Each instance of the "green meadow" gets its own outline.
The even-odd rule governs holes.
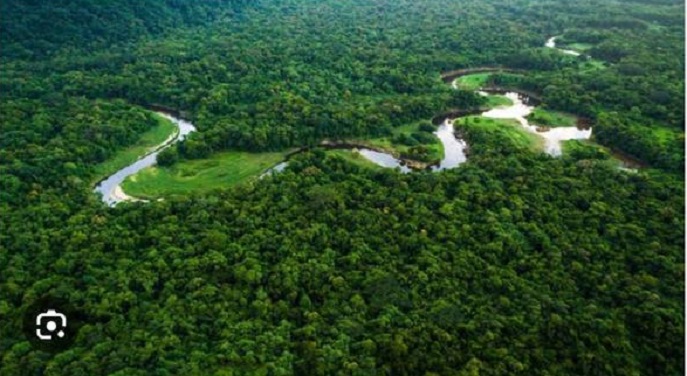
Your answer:
[[[234,151],[215,153],[207,159],[183,160],[170,167],[164,167],[154,166],[143,170],[124,181],[123,186],[124,191],[131,196],[143,198],[155,198],[173,195],[207,191],[220,188],[230,187],[257,177],[271,167],[284,160],[287,152],[253,153]]]

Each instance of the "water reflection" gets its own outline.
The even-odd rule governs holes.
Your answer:
[[[404,173],[408,173],[412,170],[401,161],[397,159],[390,154],[376,151],[369,149],[362,148],[358,150],[358,153],[370,161],[382,167],[391,168],[400,168],[400,171]]]
[[[454,168],[465,162],[467,159],[465,152],[467,145],[465,141],[455,136],[453,121],[448,119],[446,119],[439,127],[434,134],[439,138],[443,145],[444,151],[444,157],[438,166],[433,166],[431,170],[437,171]]]

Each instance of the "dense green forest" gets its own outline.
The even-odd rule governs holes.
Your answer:
[[[0,2],[0,375],[571,375],[684,375],[684,3],[676,1],[450,0],[301,0],[23,1]],[[440,72],[476,67],[506,67],[521,73],[495,73],[487,78],[490,85],[532,92],[542,99],[542,108],[583,117],[592,125],[595,147],[580,144],[560,158],[545,155],[486,124],[463,122],[457,126],[470,147],[468,162],[453,170],[407,174],[367,166],[318,148],[293,156],[284,172],[223,189],[197,192],[148,203],[124,203],[110,209],[92,191],[102,167],[160,123],[148,107],[164,106],[181,111],[199,130],[161,155],[166,164],[209,159],[228,152],[279,153],[333,139],[394,139],[401,143],[428,142],[428,120],[444,111],[485,107],[487,100],[468,89],[454,89],[441,80]],[[55,355],[34,349],[21,332],[23,311],[45,295],[67,300],[85,320],[72,347]],[[641,160],[648,167],[632,174],[608,164],[598,146]],[[550,36],[559,36],[557,44],[583,52],[577,58],[543,46]],[[397,132],[422,123],[412,141]]]

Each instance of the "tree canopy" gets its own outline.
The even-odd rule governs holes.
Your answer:
[[[670,0],[631,2],[572,2],[560,0],[462,1],[263,0],[258,2],[165,0],[161,2],[65,0],[47,3],[25,0],[0,3],[0,307],[0,374],[93,375],[205,374],[210,375],[684,375],[684,3]],[[520,73],[494,73],[490,84],[537,93],[545,107],[588,118],[595,142],[641,160],[651,167],[632,174],[617,169],[592,152],[578,152],[555,158],[522,147],[500,133],[471,126],[460,130],[470,146],[468,162],[453,170],[406,174],[359,165],[318,148],[293,156],[284,172],[226,189],[107,208],[93,192],[96,166],[133,144],[158,122],[148,107],[163,106],[181,111],[199,130],[159,156],[162,167],[228,150],[259,152],[313,146],[323,140],[392,136],[399,127],[420,123],[409,135],[396,137],[422,158],[432,128],[427,120],[444,111],[481,107],[485,100],[471,91],[453,89],[441,80],[440,72],[473,67],[509,67]],[[63,298],[84,315],[74,346],[56,355],[33,349],[22,333],[22,312],[43,295]],[[547,38],[559,35],[561,45],[585,50],[576,58],[543,46]]]

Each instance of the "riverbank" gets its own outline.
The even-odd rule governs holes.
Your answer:
[[[438,163],[443,157],[445,153],[444,146],[432,133],[437,129],[430,124],[430,120],[421,120],[393,128],[391,135],[372,138],[362,139],[357,138],[346,141],[351,143],[377,151],[388,153],[401,160],[405,164],[414,169],[423,169],[432,164]]]
[[[560,36],[553,36],[548,39],[545,44],[545,47],[551,48],[561,52],[568,55],[575,56],[580,56],[581,54],[580,52],[572,50],[561,48],[556,46],[556,39]]]
[[[126,178],[146,168],[156,164],[157,156],[162,150],[183,139],[190,133],[195,131],[195,127],[189,122],[164,112],[158,112],[157,115],[172,122],[177,130],[173,136],[169,136],[161,143],[153,148],[152,150],[145,153],[134,162],[124,167],[101,181],[96,185],[94,190],[101,195],[103,201],[109,205],[113,206],[122,201],[132,200],[131,196],[124,194],[120,185]]]
[[[135,144],[118,152],[112,157],[94,167],[94,176],[92,184],[96,185],[100,183],[110,175],[132,163],[149,153],[156,151],[160,146],[168,143],[176,137],[178,133],[178,129],[172,121],[154,112],[157,123],[154,127],[143,133]]]
[[[518,69],[505,67],[501,66],[495,66],[493,67],[486,67],[466,68],[455,70],[447,71],[440,74],[442,80],[446,83],[451,83],[456,79],[460,77],[474,74],[503,72],[510,73],[517,73],[524,74],[528,72],[522,69]]]
[[[528,120],[533,123],[538,125],[550,127],[571,127],[581,125],[583,122],[577,116],[570,114],[558,111],[536,108],[527,117]]]
[[[408,167],[413,170],[420,170],[425,169],[434,164],[438,164],[438,159],[431,161],[421,161],[409,158],[405,158],[397,148],[378,139],[370,139],[366,140],[360,139],[352,139],[348,140],[338,140],[334,141],[330,140],[324,140],[317,146],[323,148],[336,150],[337,149],[347,149],[351,150],[356,149],[360,150],[367,149],[379,153],[386,154],[398,160],[403,165]]]
[[[385,168],[378,165],[371,161],[360,153],[357,149],[350,150],[344,149],[336,149],[332,150],[327,150],[327,157],[338,157],[342,158],[348,162],[356,165],[360,167],[370,169],[377,170]]]
[[[191,160],[182,160],[169,167],[151,166],[127,178],[122,184],[122,188],[127,195],[139,198],[150,199],[175,195],[183,195],[195,192],[204,192],[216,189],[230,187],[257,178],[260,174],[284,160],[289,152],[255,153],[233,151],[214,153],[210,158]]]
[[[487,137],[493,140],[498,140],[493,143],[496,144],[507,145],[514,148],[528,150],[532,152],[540,153],[545,151],[546,140],[537,134],[529,131],[520,125],[518,120],[511,118],[488,118],[480,116],[468,116],[456,120],[455,125],[461,137],[466,133],[479,134],[476,138],[478,140]],[[472,147],[479,147],[479,145],[475,145]]]
[[[439,128],[432,135],[430,126],[420,121],[395,128],[390,136],[367,139],[323,140],[316,146],[331,149],[359,150],[355,155],[355,162],[360,164],[360,157],[382,167],[401,167],[403,172],[431,169],[435,171],[456,167],[467,160],[468,146],[461,136],[465,129],[454,129],[454,120],[457,127],[469,128],[524,148],[534,151],[544,151],[555,156],[562,154],[562,142],[571,139],[590,139],[591,127],[579,127],[581,120],[571,115],[535,108],[542,100],[537,94],[515,88],[485,86],[490,75],[496,72],[525,73],[521,70],[498,67],[483,67],[458,70],[442,73],[442,78],[456,88],[456,80],[463,76],[464,83],[488,98],[488,105],[478,108],[450,110],[434,117],[430,122]],[[183,160],[170,167],[163,168],[154,166],[157,153],[182,137],[171,137],[159,146],[156,152],[145,156],[141,161],[144,166],[130,166],[136,171],[123,171],[119,181],[109,182],[110,186],[102,189],[105,202],[115,203],[135,197],[150,198],[229,187],[262,175],[276,166],[285,167],[287,158],[296,153],[307,151],[311,147],[304,147],[280,153],[249,153],[237,151],[222,152],[201,160]],[[191,124],[175,118],[177,124],[185,123],[192,128]],[[529,120],[539,123],[530,125]],[[347,159],[354,157],[346,154]]]

